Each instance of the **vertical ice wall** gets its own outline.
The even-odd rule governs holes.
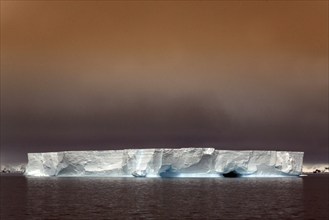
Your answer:
[[[241,175],[258,176],[285,175],[300,175],[302,170],[303,156],[303,152],[267,151],[255,151],[251,150],[247,151],[217,150],[213,148],[181,148],[177,149],[133,149],[119,150],[97,151],[71,151],[44,153],[28,153],[28,164],[26,170],[26,175],[37,176],[73,176],[71,175],[84,176],[117,176],[154,177],[159,176],[163,177],[184,176],[220,176],[231,172],[235,172]]]

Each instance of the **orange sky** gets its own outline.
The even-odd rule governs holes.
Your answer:
[[[328,1],[194,1],[144,1],[1,1],[1,100],[2,134],[4,138],[1,144],[2,152],[7,156],[6,160],[13,160],[16,151],[61,150],[65,146],[77,146],[77,149],[86,148],[86,143],[97,148],[110,148],[114,146],[149,145],[204,145],[255,148],[272,148],[304,150],[308,153],[307,161],[328,160],[324,153],[328,152]],[[319,154],[311,153],[314,148],[319,149]],[[46,145],[50,148],[41,148]]]

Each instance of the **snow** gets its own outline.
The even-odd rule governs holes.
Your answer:
[[[121,177],[220,177],[224,174],[235,172],[243,176],[297,176],[301,174],[303,162],[303,152],[273,151],[256,151],[252,150],[244,151],[222,150],[217,150],[213,148],[181,148],[177,149],[132,149],[118,150],[96,151],[73,151],[38,153],[29,153],[25,175],[32,176],[98,176]]]
[[[0,167],[0,172],[5,173],[24,173],[25,171],[26,164],[1,164]]]
[[[329,172],[329,163],[324,163],[322,164],[304,164],[303,169],[303,173],[312,173],[317,170],[319,170],[324,174],[328,174]]]

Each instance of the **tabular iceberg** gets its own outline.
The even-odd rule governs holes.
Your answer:
[[[222,150],[217,150],[213,148],[182,148],[178,149],[133,149],[117,150],[95,151],[71,151],[40,153],[28,153],[28,163],[25,174],[29,176],[98,176],[121,177],[208,177],[235,176],[298,176],[302,173],[303,152],[271,151],[262,151],[250,150],[244,151]]]

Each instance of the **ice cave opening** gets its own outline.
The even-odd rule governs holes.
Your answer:
[[[221,174],[224,176],[222,177],[233,178],[240,177],[243,176],[234,170],[232,171],[231,171],[227,173]]]

